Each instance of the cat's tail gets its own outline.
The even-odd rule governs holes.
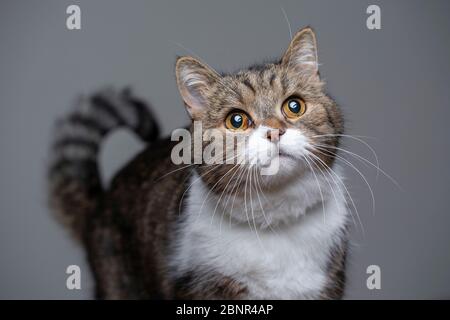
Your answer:
[[[48,175],[50,198],[50,204],[57,215],[58,220],[72,229],[76,236],[80,237],[85,226],[85,222],[88,217],[101,209],[103,190],[98,165],[98,156],[101,143],[107,134],[120,127],[125,127],[131,129],[143,140],[149,142],[156,139],[159,134],[159,128],[157,123],[146,104],[141,100],[134,97],[128,89],[119,92],[109,88],[87,97],[79,97],[74,109],[64,118],[57,122],[50,158],[50,165]]]

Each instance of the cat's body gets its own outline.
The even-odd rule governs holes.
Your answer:
[[[208,203],[204,209],[199,210],[208,191],[202,184],[194,183],[190,194],[180,209],[179,204],[187,187],[198,177],[195,172],[180,170],[168,176],[162,190],[161,184],[153,183],[166,173],[177,169],[169,159],[171,141],[163,140],[141,154],[117,175],[105,197],[106,207],[101,215],[92,217],[88,222],[85,234],[89,260],[93,268],[100,298],[195,298],[258,299],[339,298],[343,292],[347,216],[341,212],[346,208],[336,208],[332,198],[326,204],[326,215],[321,214],[321,205],[317,205],[295,223],[261,230],[257,234],[244,225],[230,225],[228,219],[217,213],[211,221],[215,207]],[[278,210],[290,210],[297,215],[301,204],[293,202],[277,205]],[[254,203],[254,210],[261,210],[259,204]],[[160,147],[160,153],[155,155],[155,148]],[[167,193],[173,200],[168,201]]]
[[[342,259],[342,250],[345,246],[345,228],[347,221],[345,199],[337,202],[325,195],[324,212],[322,205],[307,206],[307,198],[300,196],[298,190],[308,188],[311,193],[319,193],[315,178],[310,176],[279,189],[276,194],[267,194],[259,199],[253,189],[253,195],[235,202],[235,210],[245,211],[246,205],[250,215],[264,211],[265,216],[276,215],[290,216],[287,222],[270,228],[255,230],[254,226],[230,223],[226,216],[215,207],[219,196],[208,196],[209,189],[201,182],[194,183],[186,207],[185,215],[178,224],[176,242],[172,245],[176,250],[170,254],[170,262],[176,279],[186,274],[196,274],[198,279],[190,285],[202,287],[202,277],[206,273],[202,269],[211,270],[213,274],[226,275],[242,287],[241,298],[256,299],[298,299],[327,297],[336,299],[343,289],[336,282],[343,281],[342,274],[336,276],[332,274],[334,266],[342,266],[343,261],[332,259],[329,255],[337,255]],[[191,181],[198,179],[198,175],[194,173]],[[280,202],[280,192],[284,196]]]
[[[218,128],[224,135],[245,136],[249,141],[249,147],[235,146],[236,150],[249,154],[250,164],[238,165],[221,164],[186,166],[174,164],[171,153],[176,142],[158,138],[157,124],[142,103],[127,93],[101,93],[87,101],[61,124],[55,145],[56,156],[50,173],[53,203],[85,245],[94,274],[99,298],[230,299],[333,299],[342,297],[345,280],[346,233],[349,215],[341,173],[334,163],[334,151],[342,131],[342,117],[335,103],[323,92],[316,66],[315,39],[311,29],[303,29],[294,39],[281,62],[229,76],[221,76],[192,58],[181,58],[177,64],[177,78],[181,93],[193,120],[201,120],[206,128]],[[114,179],[108,190],[102,188],[98,174],[97,155],[101,139],[109,132],[119,126],[129,127],[150,144],[147,149],[130,162]],[[280,170],[273,175],[261,175],[260,162],[251,162],[256,145],[271,148],[275,144],[279,146]],[[288,96],[288,109],[277,109]],[[250,117],[245,129],[241,122]]]

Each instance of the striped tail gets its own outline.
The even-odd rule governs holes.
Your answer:
[[[131,129],[143,140],[149,142],[155,140],[159,134],[159,129],[156,121],[145,103],[134,97],[128,89],[118,92],[111,89],[106,89],[95,94],[90,97],[83,97],[79,98],[73,111],[57,123],[52,150],[49,172],[50,204],[57,214],[58,218],[72,229],[77,237],[81,237],[85,225],[86,217],[100,209],[103,193],[97,160],[100,146],[105,136],[116,128],[123,127]]]

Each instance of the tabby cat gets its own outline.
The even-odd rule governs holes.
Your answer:
[[[234,145],[237,154],[245,154],[249,160],[238,163],[214,163],[174,164],[172,151],[177,142],[169,138],[159,138],[158,125],[147,106],[128,91],[101,91],[87,98],[82,98],[74,111],[58,123],[49,175],[50,195],[53,208],[85,246],[96,283],[96,297],[100,299],[337,299],[342,297],[345,283],[345,260],[347,244],[347,228],[350,214],[342,186],[336,181],[342,181],[342,172],[335,163],[335,151],[344,128],[340,108],[326,93],[318,71],[316,38],[312,29],[308,27],[297,32],[280,61],[251,67],[232,74],[220,74],[194,57],[179,57],[176,64],[177,85],[192,122],[200,122],[204,130],[215,129],[226,137],[244,137],[247,143]],[[106,135],[119,127],[129,128],[148,143],[147,147],[117,174],[108,188],[102,187],[98,164],[99,147]],[[262,174],[261,150],[278,159],[279,167],[275,174]],[[193,149],[193,154],[204,151],[205,144]],[[226,156],[219,152],[216,157]]]

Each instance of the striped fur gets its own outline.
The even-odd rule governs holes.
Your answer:
[[[203,129],[219,129],[223,136],[246,135],[253,146],[267,145],[267,129],[282,129],[284,133],[279,143],[282,155],[291,155],[282,161],[279,174],[252,179],[250,168],[245,163],[237,177],[229,165],[215,164],[210,167],[205,162],[191,166],[176,165],[170,157],[176,142],[168,137],[154,141],[117,173],[106,191],[101,186],[97,161],[101,141],[108,132],[120,126],[129,127],[146,141],[155,139],[159,130],[143,104],[136,101],[129,93],[104,91],[89,98],[80,99],[76,109],[57,126],[50,175],[52,201],[83,241],[96,284],[96,297],[104,299],[282,299],[341,298],[344,290],[348,218],[344,190],[334,180],[342,180],[336,171],[334,152],[317,152],[312,146],[319,144],[335,149],[344,130],[344,122],[339,106],[326,92],[318,71],[316,40],[312,28],[304,28],[296,34],[281,60],[255,66],[230,74],[220,74],[191,56],[177,59],[176,74],[180,93],[193,120],[201,120]],[[283,102],[290,97],[300,97],[306,105],[306,112],[296,121],[288,120],[282,111]],[[226,129],[227,116],[237,109],[252,117],[252,125],[241,133]],[[202,148],[193,148],[194,152],[205,152],[206,138]],[[324,172],[333,169],[335,179]],[[315,158],[307,160],[316,151]]]
[[[153,116],[145,103],[134,97],[128,89],[119,91],[109,88],[98,92],[89,97],[83,96],[78,99],[73,110],[64,118],[57,122],[52,146],[49,173],[50,202],[59,219],[65,224],[70,226],[76,236],[80,237],[85,224],[85,218],[96,211],[101,204],[103,191],[97,161],[101,143],[107,134],[118,128],[123,127],[132,130],[143,140],[149,142],[155,140],[159,134],[159,128]]]

